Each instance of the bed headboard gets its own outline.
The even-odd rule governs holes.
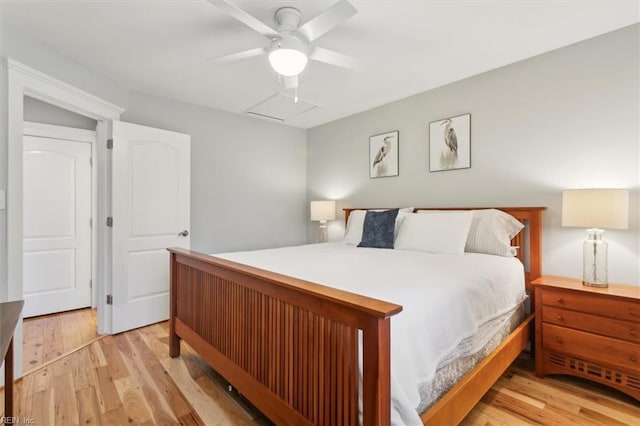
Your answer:
[[[525,228],[512,239],[512,245],[520,247],[517,256],[525,267],[525,284],[527,291],[530,291],[530,282],[541,276],[541,267],[542,269],[541,256],[542,222],[542,213],[547,207],[455,207],[453,208],[415,208],[414,211],[429,210],[475,210],[479,209],[494,208],[506,212],[524,224]],[[345,208],[345,227],[350,213],[355,210],[372,210],[375,208]]]

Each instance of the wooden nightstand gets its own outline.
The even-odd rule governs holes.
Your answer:
[[[536,375],[542,377],[548,374],[568,374],[586,378],[616,388],[640,401],[640,287],[610,284],[608,288],[585,287],[580,280],[551,276],[542,276],[532,282],[535,300],[535,348]]]

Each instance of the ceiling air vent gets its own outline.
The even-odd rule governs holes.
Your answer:
[[[243,111],[246,114],[279,121],[285,121],[298,115],[311,110],[318,106],[302,99],[295,102],[293,96],[283,93],[278,93]]]

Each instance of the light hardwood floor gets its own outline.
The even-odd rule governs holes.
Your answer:
[[[25,319],[23,323],[24,328],[23,339],[23,365],[26,373],[90,343],[98,338],[97,329],[97,309],[86,308],[77,310],[41,316]]]
[[[46,365],[25,376],[16,386],[16,402],[17,416],[32,419],[38,425],[63,425],[98,424],[109,425],[142,424],[265,425],[270,424],[235,393],[228,391],[226,383],[183,342],[182,357],[174,359],[168,358],[168,342],[167,323],[161,323],[95,341],[81,349]],[[624,395],[589,382],[567,377],[535,378],[533,364],[527,355],[522,355],[485,396],[464,421],[462,425],[640,425],[640,404]]]

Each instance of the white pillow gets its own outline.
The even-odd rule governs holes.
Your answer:
[[[394,245],[394,249],[423,251],[431,253],[463,255],[464,250],[473,215],[471,211],[435,211],[431,212],[423,212],[405,217],[400,228]]]
[[[486,209],[482,210],[474,210],[472,222],[466,243],[465,251],[469,252],[491,254],[508,257],[516,256],[516,248],[511,246],[511,239],[523,229],[524,225],[512,216],[502,211],[495,209]]]
[[[348,245],[357,245],[361,242],[365,218],[367,210],[355,210],[350,213],[345,232],[344,242]],[[407,208],[400,208],[398,215],[396,218],[394,235],[397,236],[400,225],[406,215],[412,213],[414,209],[412,206]],[[373,210],[376,211],[385,211],[385,209],[380,210]]]

